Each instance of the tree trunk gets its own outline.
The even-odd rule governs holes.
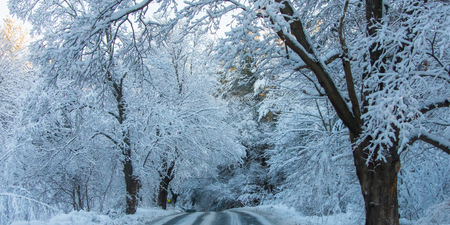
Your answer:
[[[172,199],[171,203],[175,206],[176,202],[177,202],[178,194],[174,193],[172,189],[170,189],[170,191],[172,195]]]
[[[123,170],[125,179],[126,189],[127,194],[126,197],[126,202],[127,206],[126,210],[126,214],[134,214],[136,211],[138,204],[138,193],[140,185],[140,181],[139,181],[138,177],[134,176],[133,174],[133,170],[131,160],[128,158],[124,160],[124,168]]]
[[[393,147],[389,148],[389,155],[386,156],[386,161],[374,161],[372,160],[367,163],[367,159],[368,151],[366,150],[370,143],[370,139],[368,138],[358,146],[356,148],[353,152],[357,175],[359,179],[365,204],[366,220],[366,225],[398,225],[400,216],[398,210],[397,185],[397,178],[400,167],[400,159],[397,150],[396,142]]]
[[[115,141],[114,142],[120,146],[118,147],[122,150],[123,160],[123,168],[124,176],[126,187],[126,214],[135,214],[138,204],[138,195],[140,186],[141,186],[139,178],[133,174],[133,167],[131,159],[131,150],[130,135],[128,131],[124,131],[122,134],[123,140],[122,144]],[[119,82],[114,81],[109,71],[107,71],[107,79],[111,82],[114,89],[113,94],[117,102],[117,106],[118,114],[110,113],[112,115],[117,119],[120,125],[122,125],[126,119],[126,112],[125,101],[123,98],[123,81],[127,74],[125,73],[122,77]]]
[[[169,177],[166,176],[165,178],[161,180],[159,187],[158,200],[157,204],[163,209],[167,209],[167,204],[168,188],[170,180]]]
[[[166,209],[167,207],[167,200],[169,183],[174,177],[173,173],[172,173],[175,166],[175,161],[172,161],[166,173],[160,173],[161,180],[160,183],[159,187],[158,200],[157,205],[161,207],[163,208],[161,209]],[[166,161],[162,164],[165,165],[162,167],[166,167],[167,163]]]
[[[129,133],[124,131],[124,141],[122,151],[124,158],[124,162],[123,160],[124,167],[123,169],[126,187],[127,194],[126,199],[127,206],[126,210],[126,214],[135,214],[138,204],[138,194],[140,186],[140,181],[138,177],[133,174],[133,168],[131,158],[131,147],[129,139]]]
[[[76,184],[76,193],[78,197],[78,209],[79,207],[78,211],[80,210],[84,210],[82,199],[81,192],[81,186],[78,184]]]

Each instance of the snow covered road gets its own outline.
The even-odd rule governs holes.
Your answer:
[[[180,214],[174,215],[167,217],[154,221],[148,223],[145,225],[274,225],[260,215],[248,211],[226,210],[228,211],[216,212],[201,212]]]

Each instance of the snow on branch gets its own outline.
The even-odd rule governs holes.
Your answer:
[[[11,193],[0,193],[0,196],[5,197],[18,198],[26,200],[30,202],[32,202],[43,206],[49,209],[51,209],[57,212],[61,212],[60,210],[45,203],[38,201],[34,199],[30,198],[24,196]]]
[[[118,145],[118,142],[113,138],[109,135],[102,132],[99,132],[97,133],[91,137],[91,139],[95,137],[100,134],[101,135],[105,136],[106,138],[110,140],[116,145]]]
[[[450,105],[450,103],[449,98],[445,98],[436,102],[424,104],[426,105],[420,109],[420,111],[423,115],[424,114],[432,110],[439,108],[449,107]]]
[[[426,132],[419,132],[421,133],[415,136],[416,137],[411,138],[409,143],[412,144],[416,141],[419,140],[423,141],[436,147],[440,149],[445,152],[445,153],[450,154],[450,141],[447,140],[436,136]]]
[[[314,73],[323,89],[324,89],[330,101],[339,117],[351,132],[356,134],[361,132],[361,128],[358,121],[354,116],[341,94],[326,68],[325,62],[318,57],[312,44],[304,28],[302,21],[298,19],[289,22],[289,29],[281,29],[276,32],[281,39],[284,40],[285,44],[301,58],[311,69]],[[283,15],[285,22],[288,22],[289,18],[294,16],[294,8],[286,1],[282,3],[284,7],[279,9]],[[272,21],[282,24],[281,19],[271,16]],[[275,2],[283,2],[278,0]]]
[[[331,51],[327,54],[319,59],[322,61],[327,65],[331,63],[335,60],[341,57],[341,53],[339,51],[335,50]],[[310,68],[306,63],[302,62],[296,65],[294,70],[298,71],[302,69]]]

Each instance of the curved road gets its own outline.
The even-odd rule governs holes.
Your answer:
[[[260,215],[250,212],[245,211],[229,210],[226,211],[218,212],[205,212],[187,213],[174,215],[167,217],[154,221],[148,223],[145,225],[274,225]]]

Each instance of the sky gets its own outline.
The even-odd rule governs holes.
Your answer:
[[[0,0],[0,25],[4,24],[3,23],[3,19],[8,15],[9,15],[9,10],[7,4],[8,0]],[[224,17],[221,23],[221,27],[222,29],[218,32],[218,36],[221,37],[225,37],[224,32],[231,30],[227,27],[225,25],[229,23],[231,20],[232,19],[230,15],[228,15]],[[27,23],[25,23],[25,26],[29,28],[32,26]]]
[[[7,14],[8,16],[9,12],[7,5],[7,1],[9,0],[0,0],[0,18],[2,19],[6,17]]]

